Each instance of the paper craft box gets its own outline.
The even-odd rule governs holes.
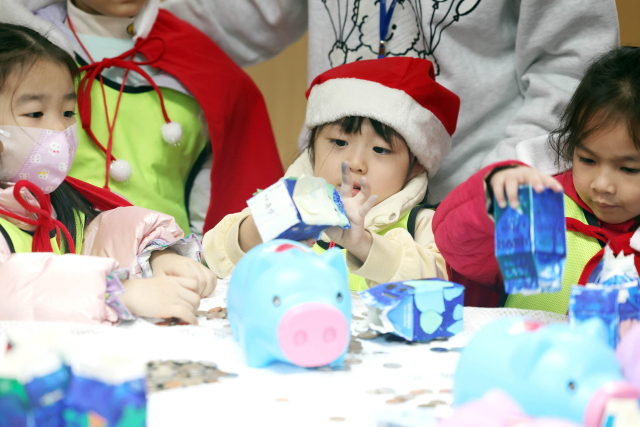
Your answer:
[[[559,292],[562,288],[562,280],[566,258],[566,230],[563,193],[556,193],[549,189],[537,194],[529,185],[519,187],[520,206],[516,211],[510,207],[500,208],[494,199],[495,237],[495,253],[504,280],[505,292],[509,294],[520,293],[526,295],[550,292]]]
[[[640,321],[640,293],[638,287],[617,287],[593,284],[589,284],[585,286],[572,286],[569,305],[569,317],[571,326],[576,326],[593,317],[600,318],[607,327],[609,338],[609,345],[615,349],[621,338],[636,322]]]
[[[332,226],[339,226],[346,229],[351,227],[344,210],[341,198],[337,190],[322,178],[303,175],[299,178],[284,178],[264,190],[259,192],[247,202],[263,242],[267,242],[276,239],[286,239],[298,241],[319,237],[324,230]]]
[[[464,286],[454,283],[438,279],[429,279],[397,282],[382,284],[371,289],[359,292],[369,309],[370,328],[383,333],[392,333],[411,341],[428,341],[437,338],[452,336],[463,331],[463,324]]]

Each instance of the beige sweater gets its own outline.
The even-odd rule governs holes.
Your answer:
[[[447,279],[445,261],[436,246],[432,230],[433,210],[422,209],[416,217],[415,241],[408,231],[400,228],[391,230],[382,237],[375,233],[391,226],[422,201],[427,190],[427,175],[423,173],[410,181],[401,191],[378,204],[371,210],[365,219],[365,226],[373,235],[373,244],[367,260],[363,263],[351,254],[347,254],[347,263],[350,272],[364,278],[370,287],[386,282],[437,277]],[[244,254],[239,245],[239,228],[242,221],[251,214],[247,207],[242,212],[226,216],[217,226],[205,234],[203,242],[203,254],[208,265],[220,279],[231,274],[235,266]],[[306,150],[286,172],[285,176],[314,175]],[[323,233],[322,240],[329,241],[328,237]]]

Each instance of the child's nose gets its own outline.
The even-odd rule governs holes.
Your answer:
[[[592,182],[591,188],[599,193],[604,193],[615,194],[615,186],[613,181],[609,175],[606,171],[599,171]]]
[[[349,160],[349,165],[352,172],[356,172],[361,174],[366,173],[366,160],[364,154],[358,151],[355,151]]]

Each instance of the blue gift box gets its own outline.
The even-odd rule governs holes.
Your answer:
[[[609,336],[609,343],[612,348],[616,347],[620,339],[619,327],[621,322],[631,320],[640,320],[640,293],[638,287],[621,287],[597,285],[588,285],[587,287],[579,286],[573,286],[570,293],[569,310],[570,325],[574,326],[593,317],[601,319],[607,327]]]
[[[563,193],[557,193],[549,189],[537,194],[530,185],[519,187],[519,208],[515,210],[508,206],[504,209],[498,206],[494,198],[495,238],[495,253],[504,280],[505,292],[509,294],[520,293],[528,295],[551,292],[560,292],[562,288],[562,280],[566,259],[566,231]]]
[[[448,337],[463,331],[464,286],[459,284],[437,279],[428,279],[397,282],[382,284],[368,290],[359,292],[363,299],[365,304],[376,311],[377,318],[371,327],[381,332],[394,334],[411,341],[426,341],[442,337]]]

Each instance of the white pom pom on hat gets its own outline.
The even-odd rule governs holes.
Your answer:
[[[168,122],[163,124],[161,130],[164,141],[170,144],[175,145],[179,143],[182,137],[182,128],[179,122]]]
[[[404,138],[411,151],[426,169],[430,178],[436,173],[451,148],[451,135],[455,132],[460,104],[459,97],[435,81],[434,65],[426,59],[406,57],[386,57],[388,58],[358,61],[333,68],[315,78],[306,94],[308,100],[305,124],[310,129],[320,125],[330,123],[348,116],[359,116],[374,119],[391,127]]]

